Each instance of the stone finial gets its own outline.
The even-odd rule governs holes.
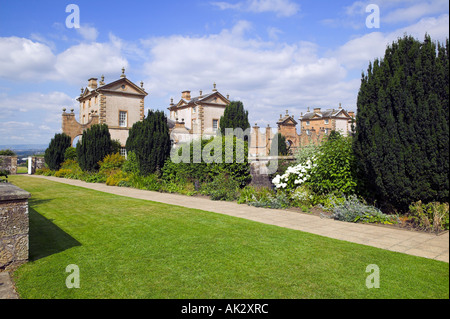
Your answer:
[[[342,109],[341,103],[339,103],[339,109]]]
[[[84,91],[84,89],[85,88],[81,87],[81,91],[80,96],[82,96]]]
[[[213,86],[213,92],[216,92],[217,91],[216,87],[216,83],[214,81]]]
[[[122,73],[120,77],[123,78],[127,77],[126,76],[125,73],[125,69],[123,66],[122,71]]]
[[[310,112],[310,108],[308,106],[307,111],[308,112]]]
[[[141,88],[143,88],[144,82],[142,80],[140,83]]]
[[[227,94],[227,100],[229,100],[229,94]]]
[[[103,74],[101,77],[100,85],[104,85],[105,84],[104,79],[105,78]]]
[[[200,96],[202,96],[202,90],[200,90],[199,93]]]
[[[65,112],[66,110],[66,108],[63,108],[62,111]]]
[[[171,101],[170,105],[174,105],[173,100],[173,98],[170,99]]]
[[[72,114],[74,111],[73,107],[71,110]]]

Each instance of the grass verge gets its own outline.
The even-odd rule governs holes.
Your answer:
[[[13,275],[21,298],[220,298],[296,299],[318,298],[449,298],[449,264],[437,261],[327,238],[320,236],[199,210],[118,196],[26,176],[11,176],[10,182],[32,193],[30,201],[30,262],[20,267]],[[65,270],[69,264],[78,265],[80,272],[80,289],[68,289],[65,284],[68,274]],[[380,288],[367,289],[366,284],[366,266],[376,264],[380,270]]]

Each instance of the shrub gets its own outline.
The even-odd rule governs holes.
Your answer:
[[[61,163],[63,163],[65,158],[64,159],[65,152],[67,148],[71,147],[71,138],[67,135],[63,133],[55,134],[54,138],[52,138],[48,147],[45,151],[44,157],[46,165],[52,170],[59,170]]]
[[[237,199],[238,195],[239,183],[227,174],[222,172],[217,176],[210,182],[203,185],[202,189],[202,193],[210,196],[211,200],[217,200],[232,201]]]
[[[70,160],[77,160],[77,157],[76,148],[71,146],[67,148],[64,153],[64,159],[65,161]]]
[[[332,211],[332,215],[331,217],[337,220],[351,222],[372,223],[393,224],[398,222],[398,218],[395,216],[386,215],[374,206],[367,205],[364,201],[359,199],[356,195],[352,195],[339,199],[335,197],[330,197],[327,209]]]
[[[293,166],[289,166],[286,171],[282,176],[278,175],[271,181],[277,189],[283,189],[289,191],[295,190],[298,187],[306,182],[310,179],[310,172],[314,165],[309,159],[305,164],[300,164]]]
[[[3,156],[16,156],[15,152],[9,149],[3,149],[5,150],[0,150],[0,155]]]
[[[121,169],[125,161],[125,158],[119,153],[115,153],[113,154],[109,154],[105,156],[103,160],[98,163],[99,165],[99,172],[105,172],[107,173],[113,170]]]
[[[96,171],[100,168],[99,162],[103,160],[105,156],[114,152],[115,145],[111,139],[111,138],[107,124],[94,124],[88,129],[84,130],[81,140],[78,141],[76,149],[78,161],[80,166],[83,171]]]
[[[431,202],[427,204],[423,204],[421,201],[417,201],[409,206],[412,219],[420,229],[433,231],[437,233],[443,230],[449,230],[449,204],[447,203]]]
[[[106,185],[113,186],[117,186],[122,182],[129,182],[129,178],[128,174],[120,170],[119,170],[107,177],[106,181]]]
[[[183,145],[172,154],[171,159],[166,162],[162,170],[162,178],[167,181],[184,182],[188,181],[191,182],[208,183],[215,179],[219,175],[223,173],[238,183],[241,188],[246,186],[251,181],[250,166],[248,162],[248,144],[242,140],[235,137],[222,136],[206,140],[197,140],[187,144]],[[239,158],[235,151],[240,149],[243,150],[243,158]],[[233,146],[232,152],[226,148]],[[211,156],[211,158],[205,160],[205,156]],[[190,155],[184,154],[187,150]]]
[[[449,75],[449,41],[436,44],[427,34],[423,42],[406,35],[388,47],[382,60],[377,59],[368,66],[367,74],[363,74],[357,101],[356,130],[354,145],[360,179],[364,182],[364,190],[384,205],[406,212],[411,203],[420,200],[427,202],[449,202],[449,196]]]
[[[155,111],[149,110],[147,117],[143,121],[135,122],[129,132],[129,136],[126,143],[126,148],[128,152],[133,151],[139,164],[139,170],[144,176],[158,171],[162,169],[166,160],[170,154],[171,145],[168,125],[167,124],[167,119],[163,111]]]
[[[137,160],[137,158],[135,152],[131,151],[130,150],[127,154],[127,158],[125,162],[124,162],[122,166],[122,170],[127,173],[138,174],[140,174],[139,167],[139,163]]]
[[[313,191],[319,194],[327,194],[332,192],[336,192],[349,195],[356,193],[357,184],[355,158],[352,147],[352,140],[350,136],[345,137],[336,132],[320,145],[318,154],[314,158],[314,165],[308,172],[310,176],[308,183],[311,187]]]

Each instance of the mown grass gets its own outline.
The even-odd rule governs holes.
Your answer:
[[[118,196],[26,176],[11,176],[10,181],[31,193],[30,208],[30,262],[20,267],[13,275],[21,298],[255,298],[261,299],[276,298],[300,299],[305,298],[449,298],[449,265],[446,263],[346,242],[209,212]],[[380,288],[367,289],[366,284],[366,267],[370,264],[377,264],[380,270]],[[80,270],[80,289],[68,289],[65,284],[68,274],[65,270],[68,264],[76,264]]]

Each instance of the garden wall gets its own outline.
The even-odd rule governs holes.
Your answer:
[[[30,157],[32,156],[28,157],[28,174],[30,174],[30,175],[35,173],[37,169],[40,169],[45,167],[45,161],[44,157]]]
[[[10,156],[0,155],[0,170],[8,170],[10,175],[14,175],[17,174],[17,156]]]
[[[0,272],[12,270],[24,263],[28,260],[29,246],[29,237],[28,239],[29,230],[28,199],[31,195],[27,192],[9,183],[0,183]]]

